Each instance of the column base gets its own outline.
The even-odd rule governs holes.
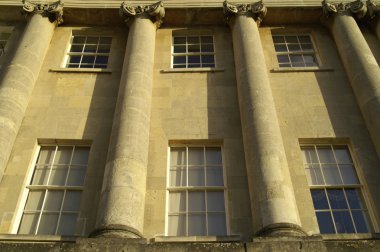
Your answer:
[[[88,236],[91,237],[101,237],[120,238],[143,238],[143,235],[137,230],[131,227],[123,225],[107,225],[109,226],[104,226],[96,229]]]
[[[299,226],[295,224],[289,223],[276,223],[267,226],[256,232],[256,236],[267,236],[271,237],[276,236],[307,236],[306,232],[302,230],[303,229]]]

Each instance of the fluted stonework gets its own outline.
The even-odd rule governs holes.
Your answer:
[[[23,35],[14,56],[8,65],[4,69],[0,81],[0,176],[1,179],[8,161],[15,139],[18,132],[34,86],[43,62],[56,26],[62,21],[63,4],[59,1],[54,3],[37,3],[24,1],[23,12],[27,17],[28,22]]]
[[[152,92],[152,84],[156,29],[161,23],[165,13],[162,2],[159,2],[150,6],[131,6],[125,3],[120,7],[120,12],[130,27],[129,32],[118,96],[104,177],[96,231],[93,235],[116,236],[138,238],[143,236],[144,212],[149,141],[150,119]]]
[[[323,11],[325,15],[324,21],[325,25],[329,28],[337,46],[339,54],[354,92],[363,116],[379,158],[380,158],[380,69],[378,64],[358,26],[354,18],[361,18],[365,16],[367,11],[367,5],[359,0],[351,3],[339,4],[332,4],[325,1],[322,2]]]
[[[234,5],[224,1],[224,10],[227,21],[232,30],[233,46],[237,81],[237,85],[245,155],[248,178],[249,191],[253,210],[259,205],[262,226],[257,235],[303,235],[300,225],[299,216],[289,172],[282,139],[266,66],[257,23],[265,16],[266,9],[262,2],[251,4]]]

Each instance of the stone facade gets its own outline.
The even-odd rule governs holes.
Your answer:
[[[81,1],[77,0],[24,2],[9,0],[0,2],[0,209],[0,251],[91,251],[95,250],[116,251],[371,251],[379,251],[380,186],[378,182],[380,177],[380,3],[375,1],[268,1],[260,2],[238,1],[225,2],[213,0],[194,2],[171,0],[155,3],[151,1]],[[189,177],[191,167],[189,149],[202,147],[207,160],[208,148],[220,149],[223,168],[221,185],[196,184],[172,185],[174,148],[186,148],[186,165],[180,166]],[[223,210],[225,226],[210,219],[221,211],[212,211],[206,197],[205,210],[190,211],[190,194],[196,192],[220,192],[224,195]],[[60,146],[74,146],[63,184],[36,183],[37,169],[50,169],[47,179],[63,165],[54,161]],[[328,195],[340,191],[347,195],[354,190],[359,195],[360,207],[355,208],[349,196],[344,196],[346,206],[334,206],[330,197],[327,208],[318,208],[313,192],[323,192]],[[77,147],[89,150],[85,176],[82,184],[68,185]],[[68,211],[62,197],[58,209],[52,210],[48,196],[53,192],[61,192],[67,199],[72,192],[80,193],[80,199]],[[206,217],[205,235],[190,235],[190,214]],[[312,163],[304,154],[308,150],[329,147],[335,161],[323,162],[321,154]],[[172,230],[170,216],[186,216],[184,231],[187,235],[169,235]],[[183,192],[187,206],[176,215],[171,213],[171,202],[177,192]],[[42,231],[44,214],[59,216],[53,232]],[[52,163],[39,165],[44,147],[56,147]],[[75,231],[62,234],[63,217],[75,215]],[[30,233],[21,231],[27,215],[37,214],[36,225]],[[334,166],[341,182],[328,184],[327,171],[327,165]],[[309,162],[323,172],[323,183],[310,181],[318,176],[308,172]],[[327,232],[321,217],[323,213],[329,213],[335,232]],[[40,207],[33,208],[32,192],[43,194]],[[335,148],[350,154],[349,163],[341,163]],[[354,167],[349,184],[346,180],[344,168]],[[212,235],[212,224],[222,229],[223,235]],[[338,213],[346,213],[351,222],[338,218]],[[210,164],[204,161],[203,166],[207,175]],[[361,224],[356,213],[366,215]],[[176,47],[175,38],[186,39]],[[86,41],[90,37],[99,39],[92,44]],[[74,42],[75,37],[85,38],[84,42]],[[73,50],[75,43],[82,47],[81,51]],[[188,42],[190,37],[197,38],[198,42]]]

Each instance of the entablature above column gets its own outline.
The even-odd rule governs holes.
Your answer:
[[[48,17],[51,22],[55,22],[58,24],[57,25],[63,22],[63,1],[59,0],[55,2],[45,2],[37,1],[23,0],[23,2],[22,13],[26,16],[30,15],[31,14],[37,14]]]

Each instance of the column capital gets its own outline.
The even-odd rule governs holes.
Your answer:
[[[63,21],[63,1],[59,0],[55,2],[36,2],[28,0],[23,0],[23,7],[22,11],[25,15],[26,16],[30,14],[40,14],[40,15],[48,17],[51,22],[55,22],[58,24],[57,25],[62,23]]]
[[[232,4],[225,0],[223,3],[224,12],[226,23],[229,23],[230,19],[234,16],[241,15],[249,16],[253,18],[260,24],[267,12],[267,9],[263,2],[261,1],[250,4]]]
[[[372,0],[367,0],[367,2],[366,3],[368,12],[367,13],[370,19],[372,19],[376,17],[376,16],[380,16],[380,5],[376,5]]]
[[[354,17],[358,19],[362,18],[366,15],[367,11],[367,5],[361,0],[357,0],[352,2],[331,3],[326,0],[323,0],[322,3],[323,12],[326,18],[330,18],[328,17],[335,15],[333,14],[344,15],[349,15]]]
[[[129,26],[131,19],[135,17],[136,16],[144,16],[148,18],[154,23],[158,26],[156,27],[159,28],[163,22],[164,17],[165,15],[165,11],[164,6],[162,0],[151,5],[143,5],[133,6],[126,2],[123,2],[120,7],[119,12],[120,15]]]

